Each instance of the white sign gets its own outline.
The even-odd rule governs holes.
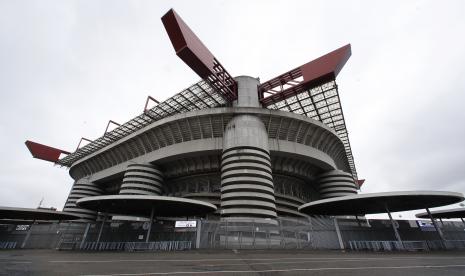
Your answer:
[[[25,231],[29,229],[29,225],[17,225],[16,227],[16,231]]]
[[[175,224],[175,228],[195,228],[196,226],[196,221],[176,221]]]

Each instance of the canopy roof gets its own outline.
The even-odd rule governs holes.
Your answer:
[[[170,217],[199,215],[214,212],[217,208],[212,204],[203,201],[174,197],[138,195],[107,195],[105,196],[98,196],[82,198],[77,201],[78,206],[88,209],[112,214],[140,216],[150,216],[152,207],[154,207],[155,216],[165,216]]]
[[[0,207],[0,219],[19,220],[73,220],[80,219],[80,217],[71,213],[50,210],[42,209],[23,208],[9,207]]]
[[[465,218],[465,208],[458,208],[454,209],[440,210],[435,211],[431,211],[431,215],[435,218]],[[420,213],[416,214],[417,219],[418,218],[429,218],[429,216],[427,212],[423,212],[425,213]]]
[[[464,195],[460,193],[450,192],[426,191],[405,191],[400,192],[388,192],[363,194],[338,197],[310,202],[299,207],[300,212],[310,215],[360,215],[382,213],[387,212],[386,207],[392,212],[404,211],[436,207],[447,205],[459,202],[464,200]]]

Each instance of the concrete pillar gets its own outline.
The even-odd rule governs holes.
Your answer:
[[[121,186],[119,194],[124,195],[161,195],[163,192],[163,175],[161,171],[157,166],[147,163],[143,164],[132,164],[128,165],[124,175],[123,182]]]
[[[357,189],[353,177],[350,173],[345,172],[341,170],[333,170],[320,174],[317,178],[317,185],[320,195],[321,199],[331,198],[336,197],[357,194]]]
[[[227,218],[276,218],[276,209],[274,193],[274,188],[268,142],[268,135],[265,126],[259,117],[247,114],[238,114],[232,118],[226,127],[223,140],[223,149],[221,165],[221,216]],[[257,88],[259,83],[257,79],[249,77],[236,77],[238,84],[238,99],[235,106],[259,107]]]
[[[94,196],[98,196],[103,194],[103,190],[96,184],[91,182],[86,178],[83,178],[78,180],[74,183],[67,200],[63,209],[64,212],[69,212],[77,215],[81,217],[80,221],[84,221],[88,222],[95,221],[97,217],[97,212],[79,207],[76,205],[76,201],[82,198]]]

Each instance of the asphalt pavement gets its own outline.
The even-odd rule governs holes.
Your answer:
[[[388,253],[382,252],[368,253],[332,251],[313,251],[291,250],[270,251],[246,250],[213,250],[205,251],[199,250],[180,252],[137,252],[133,253],[123,252],[101,252],[91,253],[87,252],[44,250],[1,250],[0,255],[0,275],[134,275],[273,275],[385,275],[396,276],[400,273],[407,275],[419,275],[423,276],[434,275],[465,275],[465,251]]]

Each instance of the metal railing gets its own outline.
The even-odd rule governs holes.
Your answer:
[[[0,249],[14,249],[16,248],[17,242],[0,242]]]
[[[432,250],[465,250],[465,240],[448,240],[444,241],[438,240],[427,240],[423,241],[402,241],[402,243],[395,241],[349,241],[349,246],[351,250],[355,250],[357,251],[361,250],[376,251],[392,251],[397,250],[416,251],[421,250],[425,251]]]
[[[192,249],[192,241],[158,241],[156,242],[91,242],[85,242],[81,244],[81,242],[61,242],[56,249],[61,250],[76,250],[99,251],[171,251],[188,250]]]
[[[357,251],[361,250],[378,251],[396,251],[405,250],[410,251],[421,250],[425,250],[425,251],[430,249],[426,241],[405,241],[401,242],[395,241],[349,241],[349,246],[351,250],[355,250]]]

